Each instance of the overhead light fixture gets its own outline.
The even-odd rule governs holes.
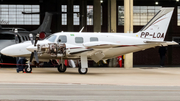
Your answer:
[[[176,2],[179,2],[179,0],[176,0]]]
[[[155,5],[158,5],[159,3],[160,2],[155,2]]]
[[[103,0],[100,0],[100,3],[103,3]]]

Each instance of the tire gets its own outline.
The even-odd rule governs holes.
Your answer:
[[[32,71],[32,67],[30,65],[26,65],[25,68],[25,72],[27,73],[31,73]]]
[[[78,68],[79,75],[80,74],[86,74],[88,72],[88,68]]]
[[[64,72],[65,72],[67,68],[64,64],[64,68],[62,68],[62,64],[61,64],[57,66],[58,71],[63,73]]]

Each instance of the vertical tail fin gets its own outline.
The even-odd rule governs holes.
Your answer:
[[[52,15],[54,14],[47,12],[46,11],[44,19],[42,23],[39,27],[39,28],[31,32],[39,33],[44,32],[48,33],[52,30],[50,30],[52,19]]]
[[[163,41],[166,35],[167,30],[172,16],[174,8],[162,8],[147,24],[138,32],[138,36],[141,38],[143,38],[153,40],[158,40]]]

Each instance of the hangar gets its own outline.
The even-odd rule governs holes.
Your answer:
[[[33,0],[29,1],[19,0],[1,0],[0,9],[0,14],[1,12],[0,18],[0,22],[3,27],[17,27],[24,28],[28,30],[32,30],[37,28],[42,22],[44,17],[45,12],[53,12],[57,13],[53,16],[52,26],[51,28],[52,32],[66,31],[71,32],[78,32],[84,26],[84,32],[124,32],[124,1],[126,0]],[[133,1],[133,32],[137,32],[157,13],[160,8],[165,7],[173,7],[175,8],[174,12],[167,34],[166,40],[173,40],[179,43],[180,37],[178,34],[180,32],[178,29],[180,25],[180,15],[179,17],[180,11],[179,0],[130,0]],[[154,49],[150,49],[134,53],[133,56],[133,65],[159,65],[159,60],[158,47]],[[178,65],[180,64],[178,60],[180,59],[179,55],[180,47],[178,46],[168,46],[167,49],[168,49],[166,59],[166,65]],[[22,11],[27,12],[41,12],[40,14],[32,15],[22,15],[18,12]]]

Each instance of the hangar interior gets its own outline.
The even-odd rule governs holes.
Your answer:
[[[33,30],[37,28],[42,22],[44,17],[45,12],[54,12],[51,28],[52,33],[57,32],[63,31],[68,32],[79,32],[83,26],[84,28],[83,32],[124,32],[124,0],[31,0],[27,1],[21,0],[1,0],[0,9],[0,22],[3,27],[17,27],[24,28],[27,30]],[[179,0],[133,0],[133,28],[134,32],[138,32],[162,7],[175,7],[171,22],[169,26],[165,40],[169,41],[173,40],[180,43],[180,4]],[[157,47],[134,53],[133,56],[133,65],[159,65],[159,60],[160,62],[158,50],[159,47]],[[167,48],[166,61],[165,65],[180,65],[180,46],[168,46]],[[109,29],[109,19],[113,19],[117,22],[114,25],[116,30]],[[24,15],[20,12],[40,12],[40,14]],[[110,3],[115,5],[115,10],[112,10],[109,12]],[[109,16],[110,14],[115,13],[116,16]],[[101,20],[101,24],[99,27],[97,23]]]

